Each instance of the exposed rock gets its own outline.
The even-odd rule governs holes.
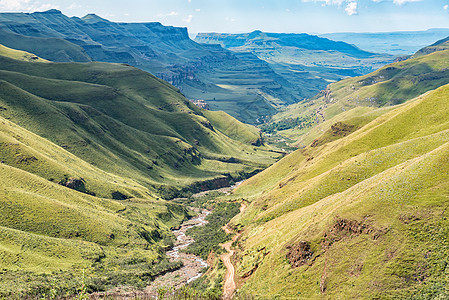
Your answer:
[[[85,180],[82,178],[76,179],[78,178],[71,177],[67,179],[68,180],[64,182],[63,185],[69,188],[77,190],[83,188],[84,188]]]
[[[112,193],[112,198],[115,200],[125,200],[129,198],[130,198],[130,197],[118,191],[116,191]]]
[[[16,163],[21,164],[28,164],[30,163],[39,160],[36,157],[32,156],[22,155],[18,155],[16,158]]]
[[[344,238],[349,237],[357,236],[363,234],[372,234],[374,240],[378,239],[385,232],[381,230],[376,229],[372,226],[359,221],[340,218],[337,218],[333,226],[326,232],[324,234],[323,240],[321,244],[324,250],[329,248],[332,244],[341,240]]]
[[[287,254],[287,257],[289,261],[291,266],[294,268],[307,264],[307,263],[313,255],[313,251],[311,249],[310,243],[306,241],[300,241],[300,242],[294,245],[290,245],[286,247],[289,250]]]

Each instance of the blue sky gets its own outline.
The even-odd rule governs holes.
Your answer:
[[[252,31],[257,29],[270,32],[296,32],[319,33],[348,31],[355,32],[368,32],[408,30],[423,30],[431,28],[449,28],[449,0],[119,0],[4,0],[0,0],[0,12],[12,12],[16,11],[29,12],[57,8],[67,15],[81,17],[88,13],[93,13],[113,21],[124,22],[151,22],[158,21],[166,25],[188,27],[190,33],[205,32],[245,32]]]

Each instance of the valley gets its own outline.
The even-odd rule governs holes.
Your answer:
[[[91,13],[80,18],[52,9],[40,12],[0,13],[0,299],[449,299],[448,263],[449,127],[449,31],[445,29],[367,33],[338,32],[329,34],[285,33],[256,30],[227,33],[200,31],[192,41],[187,28],[163,25],[158,22],[115,22]],[[198,9],[182,22],[194,27],[202,9]],[[381,5],[403,9],[420,3],[400,4],[386,2]],[[362,17],[351,11],[349,5],[337,7],[349,17]],[[179,17],[176,10],[161,18]],[[336,9],[329,2],[322,9]],[[316,4],[300,2],[306,7]],[[293,12],[282,8],[285,15]]]

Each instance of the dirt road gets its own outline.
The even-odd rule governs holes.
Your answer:
[[[228,252],[220,256],[227,269],[227,274],[226,272],[223,290],[223,299],[226,300],[231,299],[235,291],[236,287],[235,280],[234,281],[235,275],[235,269],[231,261],[231,257],[234,255],[235,251],[231,249],[232,243],[239,238],[241,234],[239,233],[232,238],[232,240],[222,245],[222,247]],[[234,232],[226,225],[221,228],[228,234],[232,234]],[[240,209],[240,214],[247,208],[246,204],[242,203]]]

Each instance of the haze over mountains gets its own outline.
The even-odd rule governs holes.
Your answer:
[[[0,298],[21,299],[87,298],[89,293],[110,291],[120,298],[147,292],[150,283],[183,267],[179,260],[169,260],[167,254],[173,248],[174,230],[202,209],[211,210],[207,225],[195,232],[195,248],[209,264],[202,277],[188,285],[178,296],[165,288],[174,282],[168,279],[152,297],[210,299],[232,296],[237,299],[449,299],[449,157],[449,36],[432,42],[412,55],[395,60],[393,55],[372,53],[353,45],[307,34],[287,34],[256,31],[242,34],[202,33],[192,42],[185,28],[168,27],[157,23],[114,23],[91,14],[81,18],[64,16],[58,9],[39,13],[0,13],[0,275]],[[396,47],[387,33],[384,45],[378,42],[381,35],[373,37],[373,49],[391,49],[390,53],[410,49],[421,42]],[[278,138],[297,149],[288,154],[270,138]],[[205,110],[187,99],[204,99],[213,110]],[[227,186],[249,177],[233,189],[193,194]],[[416,33],[424,39],[442,34],[443,30]],[[409,39],[408,33],[400,33],[398,40]],[[258,128],[235,119],[255,124],[267,121]],[[366,42],[370,34],[354,37]],[[220,246],[228,238],[226,251]]]
[[[347,44],[307,35],[284,35],[278,48],[273,43],[270,50],[249,47],[243,51],[229,51],[215,45],[198,44],[189,38],[186,28],[164,26],[159,23],[114,23],[92,14],[80,18],[74,17],[70,18],[55,9],[46,12],[27,14],[0,14],[0,37],[5,46],[30,52],[47,59],[60,62],[74,61],[78,62],[97,61],[125,63],[141,68],[178,87],[190,99],[199,99],[206,100],[212,110],[223,110],[242,121],[253,123],[260,123],[260,118],[274,114],[280,107],[291,104],[312,96],[330,82],[338,80],[345,76],[353,76],[367,73],[375,68],[393,60],[392,56],[367,53]],[[254,37],[263,48],[266,43],[272,43],[273,38],[264,41],[264,33],[253,33]],[[318,56],[323,56],[321,61],[314,60]]]
[[[387,53],[395,55],[411,55],[420,49],[448,36],[449,36],[449,30],[442,28],[440,29],[429,29],[425,31],[401,31],[393,32],[353,33],[349,32],[345,33],[336,33],[320,34],[319,36],[338,41],[343,41],[357,46],[365,50],[377,53]]]

